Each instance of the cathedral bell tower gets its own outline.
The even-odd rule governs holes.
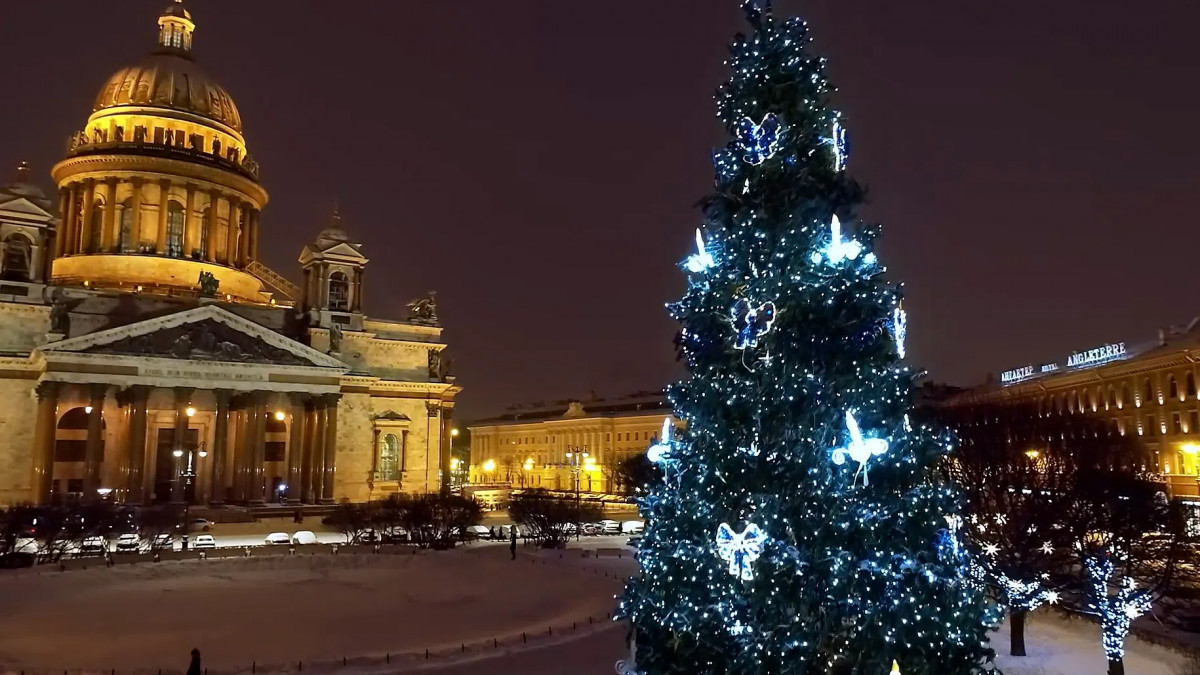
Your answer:
[[[308,316],[310,327],[328,329],[334,334],[342,330],[363,331],[363,316],[362,309],[364,269],[369,260],[361,253],[361,244],[351,241],[343,227],[341,218],[335,206],[330,225],[319,234],[315,242],[304,247],[299,258],[304,274],[301,305]],[[336,351],[335,339],[331,337],[330,351]]]

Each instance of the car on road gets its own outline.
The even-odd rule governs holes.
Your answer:
[[[79,548],[79,555],[98,555],[108,552],[108,542],[104,537],[98,536],[91,536],[83,539]]]
[[[291,543],[297,545],[311,545],[319,543],[317,537],[313,531],[297,531],[291,538]]]
[[[188,531],[195,531],[208,532],[215,528],[215,523],[205,518],[193,518],[188,523]]]
[[[618,521],[605,519],[598,523],[603,529],[601,534],[608,535],[615,535],[621,533],[621,525]]]
[[[640,534],[644,532],[645,528],[645,522],[640,520],[632,520],[626,521],[621,525],[621,533],[626,534]]]
[[[139,550],[141,542],[139,536],[135,533],[126,533],[119,536],[116,543],[116,550],[119,552],[135,552]]]
[[[201,534],[196,536],[191,545],[193,549],[215,549],[217,546],[214,536],[210,534]]]
[[[266,536],[264,542],[267,545],[288,545],[292,543],[292,537],[285,532],[274,532]]]

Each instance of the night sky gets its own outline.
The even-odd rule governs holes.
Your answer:
[[[678,375],[664,303],[681,293],[683,278],[675,265],[688,253],[699,216],[693,205],[711,186],[710,148],[723,142],[710,95],[724,77],[725,45],[740,27],[737,0],[554,2],[547,0],[192,0],[198,60],[235,97],[272,201],[264,213],[262,250],[266,264],[297,279],[299,249],[325,225],[336,197],[350,233],[367,247],[367,310],[375,316],[403,318],[406,301],[435,288],[463,393],[459,417],[493,414],[511,403],[656,389]],[[777,0],[779,13],[804,13],[840,91],[837,101],[849,120],[852,173],[870,188],[869,216],[885,224],[880,257],[907,287],[912,359],[939,380],[969,385],[994,372],[1120,339],[1139,341],[1199,313],[1194,197],[1200,177],[1198,65],[1193,32],[1200,19],[1200,2],[1109,0],[920,0]],[[6,2],[0,45],[6,61],[0,163],[29,159],[44,182],[68,135],[83,126],[97,92],[112,72],[150,52],[163,0]]]

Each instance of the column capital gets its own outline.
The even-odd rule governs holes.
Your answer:
[[[343,395],[339,394],[324,394],[319,396],[318,399],[320,405],[327,407],[336,407]]]
[[[173,390],[175,394],[177,401],[181,399],[188,398],[195,392],[195,388],[187,387],[174,387]]]
[[[287,398],[292,405],[296,407],[305,407],[314,397],[315,395],[304,392],[292,392],[287,394]]]
[[[42,381],[36,385],[35,391],[38,401],[44,400],[49,397],[55,397],[62,390],[62,383],[55,381]]]
[[[89,394],[93,399],[105,397],[111,385],[104,383],[92,383],[88,385]]]

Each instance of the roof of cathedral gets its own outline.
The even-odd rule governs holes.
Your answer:
[[[187,112],[205,117],[242,132],[242,123],[239,111],[229,93],[196,64],[192,56],[189,34],[187,42],[179,42],[180,46],[168,46],[161,42],[153,54],[138,64],[123,68],[110,77],[98,94],[94,106],[94,112],[109,108],[128,105],[158,107]],[[172,17],[191,23],[191,14],[177,1],[165,11],[159,22]]]

